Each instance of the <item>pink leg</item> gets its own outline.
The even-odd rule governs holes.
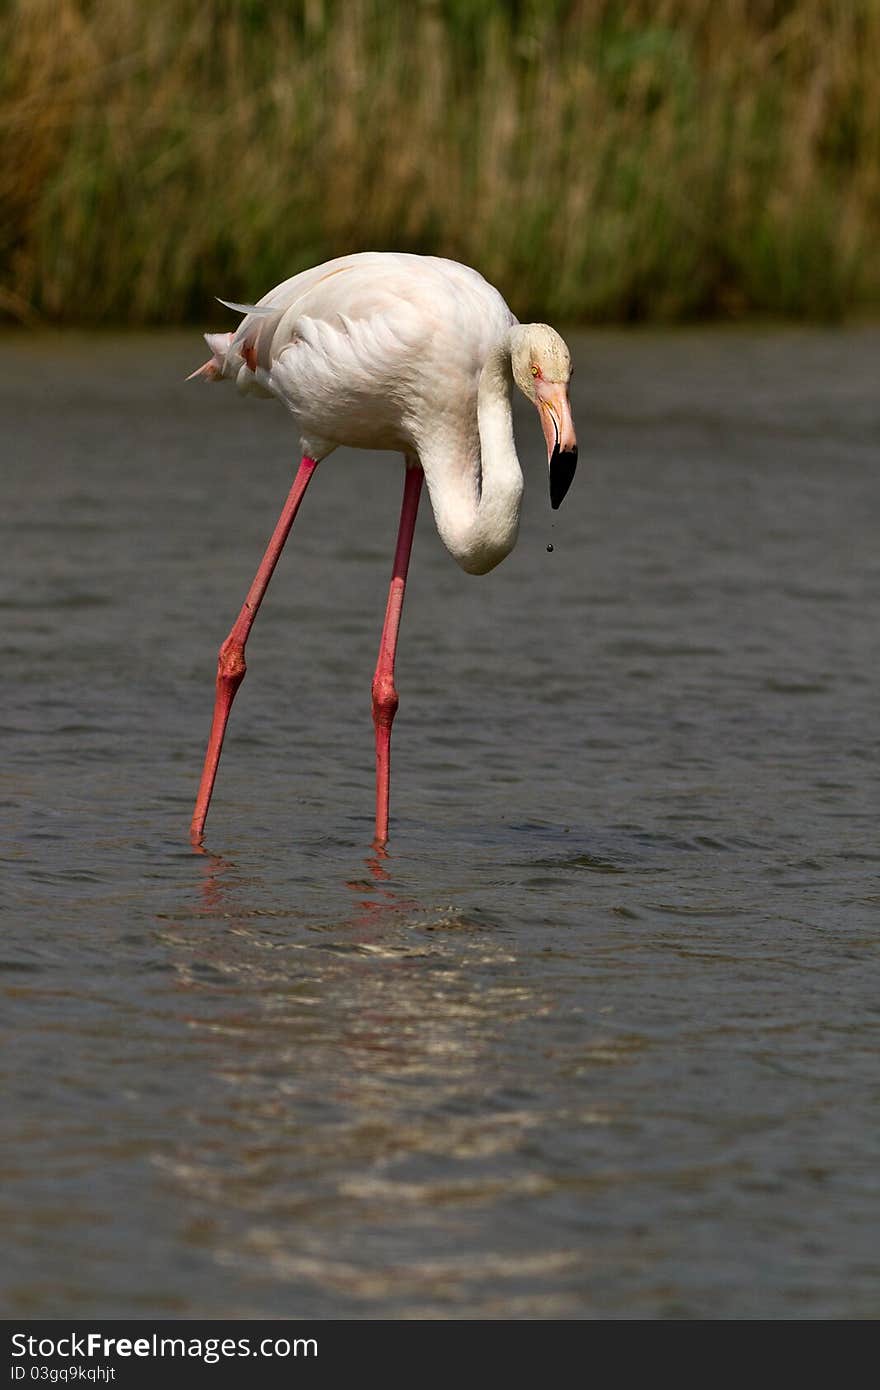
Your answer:
[[[251,628],[317,462],[307,456],[302,459],[295,479],[264,556],[235,624],[220,649],[218,663],[214,712],[206,756],[190,830],[192,844],[201,843],[228,720],[234,698],[246,672],[244,649]]]
[[[394,681],[395,656],[407,574],[423,478],[423,469],[417,464],[408,463],[394,563],[377,664],[372,685],[372,704],[376,741],[376,799],[375,846],[384,847],[388,837],[390,774],[390,744],[392,723],[398,707],[398,696]]]

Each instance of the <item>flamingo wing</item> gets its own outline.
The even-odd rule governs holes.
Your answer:
[[[298,419],[304,440],[322,456],[338,443],[368,448],[413,450],[426,420],[444,418],[471,432],[475,426],[475,399],[480,370],[492,345],[515,321],[503,299],[476,271],[444,259],[396,253],[363,253],[339,258],[298,274],[269,292],[246,314],[236,332],[223,341],[223,375],[236,376],[240,388],[278,395]],[[219,340],[213,335],[208,339],[217,354]]]

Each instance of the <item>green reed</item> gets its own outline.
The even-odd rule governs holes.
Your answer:
[[[880,302],[880,0],[316,0],[0,0],[0,313],[26,321],[150,323],[216,318],[212,295],[250,299],[305,265],[356,249],[390,247],[452,256],[477,266],[503,290],[517,313],[563,320],[665,320],[755,312],[827,317]]]

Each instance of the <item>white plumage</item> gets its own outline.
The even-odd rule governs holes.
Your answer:
[[[205,335],[214,356],[194,376],[235,379],[241,390],[277,397],[288,407],[299,427],[303,459],[269,546],[237,620],[220,651],[214,717],[191,829],[192,841],[200,844],[232,701],[245,672],[244,646],[276,563],[317,463],[340,445],[403,452],[407,465],[401,519],[378,662],[373,682],[373,714],[376,733],[376,845],[385,845],[388,829],[391,727],[398,704],[394,678],[395,652],[422,477],[426,479],[440,537],[462,568],[477,575],[491,570],[511,551],[517,536],[523,480],[513,438],[510,388],[513,380],[538,410],[548,449],[551,506],[558,507],[573,477],[578,455],[566,388],[572,371],[568,349],[556,331],[543,324],[519,325],[500,294],[475,271],[447,259],[372,252],[342,257],[296,275],[268,293],[256,306],[228,304],[245,316],[235,333]]]
[[[279,397],[297,419],[303,453],[319,461],[340,445],[402,452],[423,467],[440,536],[454,557],[470,573],[485,573],[508,554],[516,540],[523,483],[513,439],[510,403],[511,359],[519,341],[520,355],[530,359],[515,376],[520,387],[537,405],[535,364],[546,387],[567,386],[571,361],[562,339],[545,325],[519,325],[499,292],[474,270],[450,260],[399,253],[369,252],[342,257],[298,274],[273,289],[254,306],[234,305],[247,314],[235,333],[205,335],[215,357],[201,371],[205,376],[234,378],[242,391]],[[571,458],[575,443],[565,391],[563,401],[548,402],[543,410],[556,410],[558,447]]]

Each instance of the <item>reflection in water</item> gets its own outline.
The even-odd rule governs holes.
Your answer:
[[[539,1247],[512,1228],[486,1239],[482,1212],[552,1194],[556,1183],[519,1150],[547,1119],[545,1101],[520,1085],[499,1052],[519,1025],[547,1011],[547,1001],[518,974],[510,948],[454,907],[439,911],[395,887],[391,857],[375,851],[364,860],[365,876],[344,883],[352,898],[351,914],[334,924],[297,923],[248,905],[250,883],[236,861],[215,853],[202,857],[201,908],[190,921],[163,925],[162,937],[191,1008],[186,1020],[204,1067],[198,1131],[155,1160],[197,1223],[213,1222],[217,1259],[257,1276],[262,1269],[301,1288],[425,1310],[432,1300],[492,1309],[509,1280],[523,1314],[565,1312],[564,1286],[580,1263],[581,1254],[552,1236]],[[425,1228],[423,1257],[394,1253],[395,1233]],[[437,1211],[458,1213],[433,1238],[429,1233]],[[495,1292],[487,1299],[481,1283],[491,1276]]]

